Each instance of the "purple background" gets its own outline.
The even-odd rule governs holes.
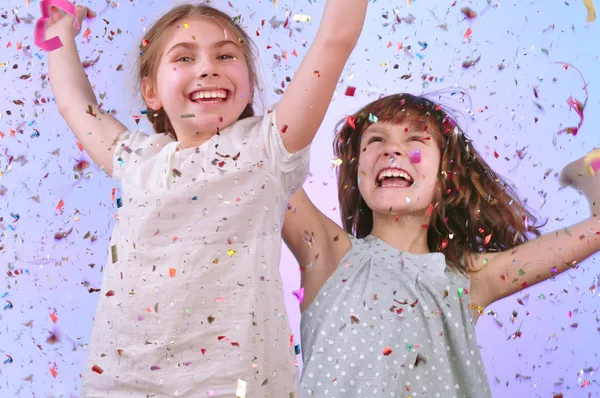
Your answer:
[[[486,1],[416,1],[380,0],[370,4],[365,29],[342,77],[327,118],[312,146],[312,174],[304,187],[322,212],[339,222],[332,150],[333,126],[342,116],[383,95],[406,91],[417,94],[446,88],[444,102],[465,114],[466,129],[479,151],[495,170],[510,178],[530,206],[547,221],[546,232],[579,222],[590,214],[585,200],[571,189],[560,189],[556,176],[562,167],[600,143],[599,23],[588,24],[583,0],[505,1],[500,4]],[[47,79],[47,56],[32,44],[33,24],[39,16],[39,0],[4,0],[0,6],[0,78],[3,91],[0,110],[0,227],[0,396],[77,396],[98,294],[88,290],[99,288],[116,210],[110,190],[119,186],[93,165],[78,174],[73,167],[86,158],[53,103]],[[495,397],[552,397],[552,392],[562,392],[567,397],[599,396],[600,390],[594,370],[600,365],[599,255],[574,270],[490,306],[496,315],[482,316],[476,328]],[[131,89],[132,67],[143,32],[157,16],[179,2],[138,0],[115,2],[90,0],[80,2],[103,14],[91,24],[90,39],[79,38],[82,59],[100,59],[86,70],[106,109],[115,109],[122,123],[135,128],[134,115],[139,115],[141,106]],[[315,34],[325,1],[289,0],[268,1],[232,0],[211,2],[233,16],[242,14],[242,23],[260,48],[264,106],[278,101],[276,91],[287,76],[292,77]],[[290,320],[298,341],[299,304],[291,292],[299,286],[298,266],[284,247],[281,265]],[[579,68],[589,83],[590,100],[585,111],[586,122],[576,137],[555,132],[577,123],[577,116],[565,102],[571,95],[583,101],[582,83],[576,71],[554,63],[567,61]],[[311,15],[311,23],[291,22],[286,29],[278,24],[295,14]],[[460,101],[451,89],[459,87],[469,90],[472,102]],[[460,8],[468,5],[480,14],[472,21],[465,20]],[[479,64],[464,70],[463,60],[482,56]],[[344,96],[347,85],[358,88],[354,97]],[[55,240],[55,232],[73,231],[63,240]],[[473,31],[470,41],[463,38],[469,26]],[[52,332],[57,334],[57,342],[46,341]],[[407,19],[395,24],[395,13]],[[59,320],[54,324],[49,314],[54,313]],[[510,337],[519,329],[522,337]],[[65,207],[56,211],[61,199]],[[533,97],[536,86],[540,99]],[[51,366],[59,373],[52,377]]]

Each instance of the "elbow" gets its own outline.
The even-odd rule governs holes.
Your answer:
[[[71,108],[72,107],[67,104],[62,102],[57,101],[56,104],[59,113],[64,119],[70,111]]]
[[[346,37],[341,36],[337,37],[329,37],[323,40],[321,46],[322,52],[329,53],[333,52],[341,55],[344,54],[348,56],[351,54],[355,47],[359,36],[353,37],[349,35]]]

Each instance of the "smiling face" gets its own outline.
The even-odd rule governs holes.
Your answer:
[[[437,187],[437,179],[441,157],[439,145],[434,135],[429,130],[427,119],[410,116],[397,123],[376,123],[369,126],[362,134],[358,167],[358,188],[363,199],[375,215],[390,216],[413,214],[426,215],[428,206],[433,203]]]
[[[208,138],[224,128],[236,122],[248,104],[252,102],[253,86],[244,50],[234,34],[220,24],[201,16],[192,16],[174,24],[163,33],[162,54],[155,79],[150,76],[144,78],[142,85],[144,99],[149,107],[154,110],[164,109],[180,141],[193,141],[196,137]]]

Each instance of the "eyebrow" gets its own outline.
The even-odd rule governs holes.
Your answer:
[[[182,48],[190,50],[194,50],[198,48],[198,44],[196,42],[192,42],[188,41],[189,42],[182,42],[178,43],[173,46],[167,51],[165,55],[167,55],[175,50],[175,49]],[[230,40],[223,40],[212,44],[211,47],[218,49],[228,45],[233,45],[239,48],[239,46],[234,42]]]

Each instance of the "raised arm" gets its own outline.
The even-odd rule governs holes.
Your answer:
[[[477,256],[477,261],[487,264],[480,272],[471,274],[471,291],[473,304],[485,306],[552,277],[574,267],[584,260],[600,251],[600,171],[594,175],[591,175],[582,158],[568,165],[561,174],[564,182],[572,185],[585,195],[590,204],[592,216],[586,220],[570,227],[549,233],[516,247],[511,251],[481,254]]]
[[[63,46],[49,53],[49,78],[53,94],[59,111],[79,141],[95,163],[106,171],[107,175],[112,176],[112,166],[114,149],[113,144],[119,134],[127,130],[125,126],[109,114],[98,109],[98,104],[95,94],[87,77],[78,54],[75,38],[79,31],[73,28],[73,17],[61,13],[57,9],[53,9],[52,18],[46,33],[48,37],[59,36],[62,42]],[[80,23],[80,27],[84,17],[94,17],[93,13],[84,7],[78,5],[77,13]]]
[[[283,132],[282,137],[285,147],[289,152],[294,153],[308,146],[312,141],[323,120],[345,64],[356,44],[364,23],[368,0],[327,0],[323,16],[315,39],[277,107],[277,119],[278,129]]]
[[[301,269],[301,284],[304,289],[304,299],[300,306],[302,311],[310,305],[326,280],[334,272],[346,251],[350,248],[351,242],[342,228],[316,208],[304,190],[300,188],[290,199],[290,207],[285,214],[282,235],[284,241],[296,259]]]

